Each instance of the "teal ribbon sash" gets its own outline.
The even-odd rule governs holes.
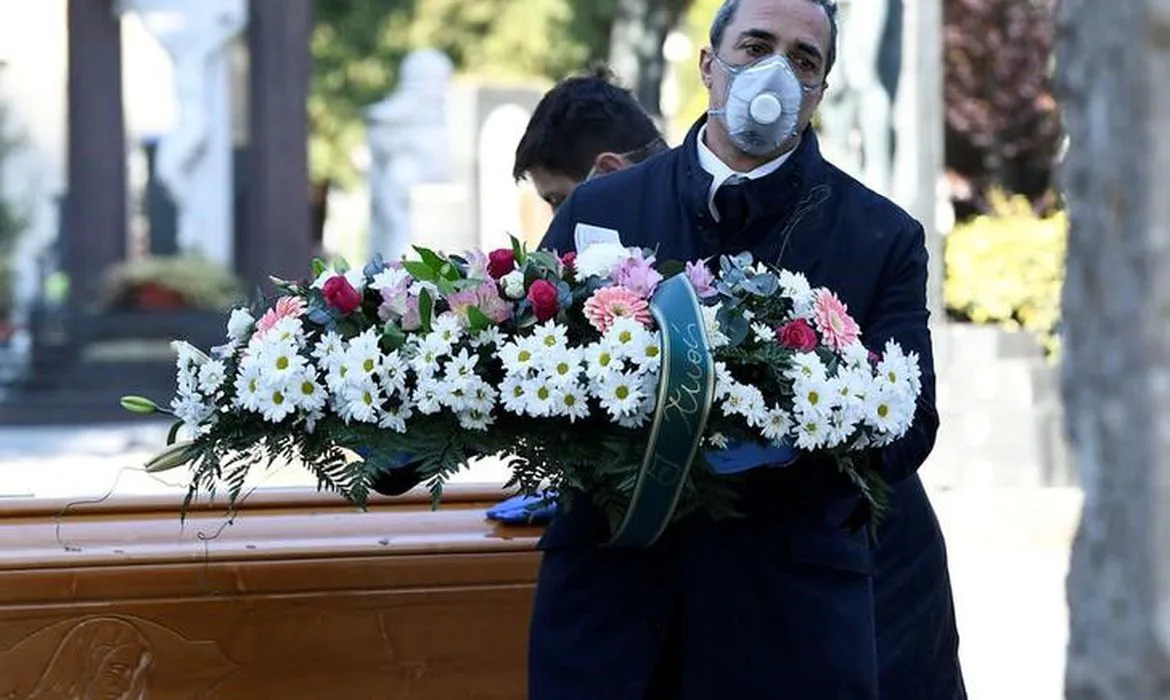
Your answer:
[[[714,389],[714,361],[707,343],[699,299],[686,276],[679,274],[661,283],[651,301],[650,308],[662,333],[662,363],[658,386],[658,402],[643,463],[640,469],[628,511],[609,542],[609,546],[638,548],[651,546],[664,532],[677,506],[687,476],[698,451],[712,405]]]

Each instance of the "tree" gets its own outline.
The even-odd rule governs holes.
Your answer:
[[[661,88],[666,66],[663,49],[667,36],[677,27],[691,5],[693,0],[618,0],[612,23],[609,55],[611,68],[634,93],[644,108],[657,118],[662,117],[660,102]]]
[[[1059,23],[1057,87],[1071,144],[1061,171],[1070,214],[1066,284],[1064,288],[1063,397],[1072,453],[1081,471],[1086,500],[1074,544],[1068,583],[1071,634],[1068,650],[1066,697],[1070,700],[1153,700],[1166,698],[1170,684],[1170,501],[1170,276],[1170,198],[1170,102],[1165,89],[1170,79],[1170,17],[1162,0],[1064,0]]]
[[[6,162],[20,146],[20,139],[11,133],[9,108],[0,102],[0,329],[9,317],[13,306],[11,256],[17,242],[17,238],[23,232],[26,222],[13,203],[4,198],[3,175]],[[4,334],[0,331],[0,340]]]
[[[359,172],[351,158],[365,136],[360,110],[386,96],[394,88],[399,62],[414,47],[434,47],[446,52],[461,71],[505,79],[540,76],[553,80],[584,71],[591,63],[610,59],[621,64],[617,75],[656,113],[663,69],[662,46],[669,31],[675,27],[691,0],[317,0],[311,45],[314,61],[313,80],[309,106],[311,134],[310,154],[314,181],[331,180],[344,186],[355,182]]]
[[[997,187],[1011,194],[1022,194],[1039,205],[1052,188],[1051,176],[1062,137],[1051,82],[1056,0],[946,0],[944,4],[944,52],[947,168],[967,181],[971,193],[956,203],[959,218],[988,211],[988,194]]]

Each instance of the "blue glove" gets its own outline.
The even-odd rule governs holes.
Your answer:
[[[703,452],[712,472],[722,475],[737,474],[751,469],[765,466],[776,467],[785,467],[791,465],[797,458],[799,454],[795,448],[786,444],[781,446],[773,446],[752,442],[736,442],[721,450],[710,450]]]
[[[536,525],[543,525],[549,523],[556,511],[556,503],[552,501],[546,501],[540,496],[517,495],[498,504],[489,509],[486,514],[488,518],[505,524]]]

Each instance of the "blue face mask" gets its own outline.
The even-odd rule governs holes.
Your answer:
[[[806,95],[817,90],[821,85],[804,85],[799,81],[787,59],[777,55],[768,56],[742,66],[731,66],[716,55],[714,59],[730,76],[722,107],[708,110],[708,114],[722,118],[733,143],[745,154],[760,157],[777,152],[786,141],[797,135],[800,114]]]

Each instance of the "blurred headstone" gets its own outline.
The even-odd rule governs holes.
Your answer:
[[[881,73],[883,54],[899,48],[896,42],[883,41],[890,27],[898,29],[899,15],[890,16],[894,0],[845,0],[838,3],[839,15],[838,60],[829,77],[830,86],[821,109],[822,125],[826,143],[826,154],[834,163],[878,192],[889,195],[891,191],[893,146],[893,107],[895,88]]]
[[[1066,672],[1067,700],[1162,700],[1170,696],[1170,335],[1170,197],[1170,46],[1170,8],[1164,0],[1064,0],[1059,8],[1056,88],[1070,144],[1060,171],[1071,216],[1062,322],[1063,392],[1071,453],[1082,475],[1084,498],[1082,518],[1073,546],[1068,583],[1070,634]]]
[[[233,213],[231,72],[233,44],[247,24],[247,0],[119,0],[119,11],[140,14],[143,25],[172,56],[178,104],[178,125],[160,140],[156,156],[157,175],[172,197],[178,213],[177,241],[180,251],[198,253],[225,266],[234,263]]]
[[[397,259],[408,251],[418,232],[413,230],[411,207],[413,188],[420,185],[449,182],[452,177],[449,130],[447,112],[447,96],[453,71],[452,61],[441,51],[427,49],[413,52],[403,60],[398,87],[388,98],[367,108],[366,116],[371,163],[369,176],[371,206],[370,253],[378,253],[387,259]]]

